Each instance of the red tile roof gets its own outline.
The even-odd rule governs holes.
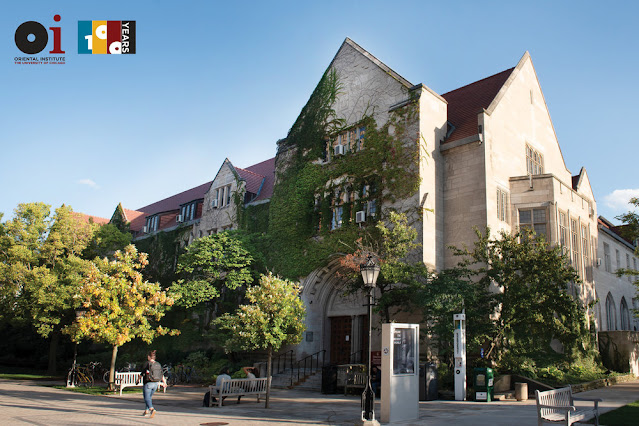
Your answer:
[[[92,219],[93,223],[95,223],[99,225],[103,225],[109,223],[110,221],[109,219],[103,218],[97,216],[89,215],[83,213],[77,212],[73,212],[73,215],[80,220],[86,223],[89,223]]]
[[[130,223],[130,230],[133,231],[138,231],[138,232],[142,230],[146,223],[146,219],[147,213],[140,211],[132,210],[124,208],[123,209],[125,216],[125,221]]]
[[[136,209],[138,211],[146,213],[147,216],[174,210],[179,210],[181,205],[199,199],[203,199],[205,195],[212,183],[211,181],[169,197],[146,206]]]
[[[478,134],[478,128],[477,115],[484,109],[488,108],[495,97],[514,69],[512,68],[462,87],[447,93],[441,96],[448,102],[448,121],[456,128],[445,142],[456,141],[470,136]]]
[[[245,169],[235,168],[242,179],[246,180],[246,190],[259,195],[252,201],[260,201],[270,199],[273,193],[273,188],[275,176],[275,157],[248,167]]]

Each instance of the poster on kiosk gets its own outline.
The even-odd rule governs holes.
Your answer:
[[[453,315],[454,325],[454,374],[455,396],[455,400],[460,401],[466,400],[466,326],[465,309],[462,313]]]
[[[419,324],[414,324],[391,323],[382,325],[382,360],[381,373],[382,377],[381,390],[381,421],[385,423],[418,419],[419,415]]]

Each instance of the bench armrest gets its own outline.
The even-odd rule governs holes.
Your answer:
[[[603,399],[599,398],[587,398],[577,397],[573,397],[573,400],[582,401],[603,402]]]
[[[574,406],[563,406],[543,405],[537,405],[537,408],[540,409],[553,409],[569,411],[576,411],[576,407]]]

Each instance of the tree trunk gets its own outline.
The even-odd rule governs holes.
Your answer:
[[[267,374],[267,388],[266,397],[265,408],[269,408],[270,395],[271,385],[270,381],[272,372],[272,347],[273,346],[269,345],[268,350]]]
[[[56,374],[57,366],[57,348],[59,343],[60,337],[60,333],[56,330],[51,333],[49,353],[47,374],[52,375]]]
[[[117,355],[118,350],[118,346],[114,345],[113,347],[109,373],[109,381],[108,390],[112,391],[115,390],[115,379],[114,375],[115,373],[115,366]]]

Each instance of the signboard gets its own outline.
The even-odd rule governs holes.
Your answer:
[[[393,332],[393,375],[414,374],[416,370],[415,349],[415,328],[395,328]]]

